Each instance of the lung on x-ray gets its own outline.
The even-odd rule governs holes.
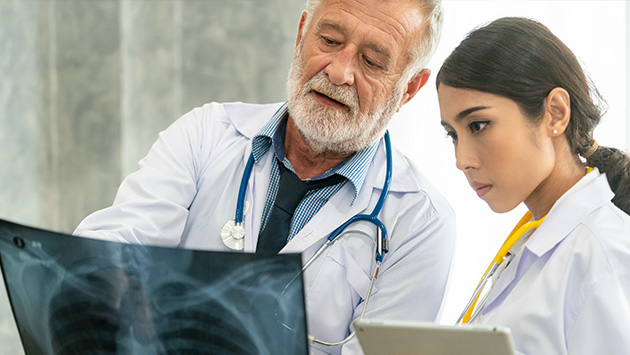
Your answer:
[[[11,305],[26,354],[307,354],[304,298],[300,254],[271,255],[228,252],[216,252],[133,245],[82,238],[23,226],[0,220],[0,260]]]

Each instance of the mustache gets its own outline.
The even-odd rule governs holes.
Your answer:
[[[332,83],[323,72],[320,72],[307,82],[306,88],[305,92],[312,91],[316,91],[348,107],[355,112],[359,111],[359,100],[356,88],[348,86],[339,86]]]

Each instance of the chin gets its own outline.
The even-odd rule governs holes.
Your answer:
[[[506,213],[511,211],[515,209],[519,204],[513,205],[500,204],[492,203],[486,201],[488,205],[493,212],[501,214],[502,213]]]

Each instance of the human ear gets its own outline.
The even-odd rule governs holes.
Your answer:
[[[306,12],[308,11],[304,10],[301,15],[298,26],[298,31],[296,41],[296,45],[295,43],[296,48],[298,47],[301,40],[308,13]]]
[[[560,87],[557,87],[550,91],[550,92],[547,96],[545,104],[545,112],[548,117],[547,124],[548,131],[551,136],[557,136],[563,133],[566,129],[570,120],[570,95],[566,90]]]
[[[400,105],[398,108],[398,110],[405,104],[413,98],[416,94],[427,82],[429,78],[431,73],[430,69],[424,68],[410,80],[407,84],[405,92],[403,94]]]

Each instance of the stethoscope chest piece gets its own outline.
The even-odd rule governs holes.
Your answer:
[[[242,223],[237,223],[236,224],[234,220],[230,220],[223,225],[221,229],[220,234],[222,241],[228,248],[235,250],[243,250],[244,246],[243,242],[245,234],[245,230]]]

